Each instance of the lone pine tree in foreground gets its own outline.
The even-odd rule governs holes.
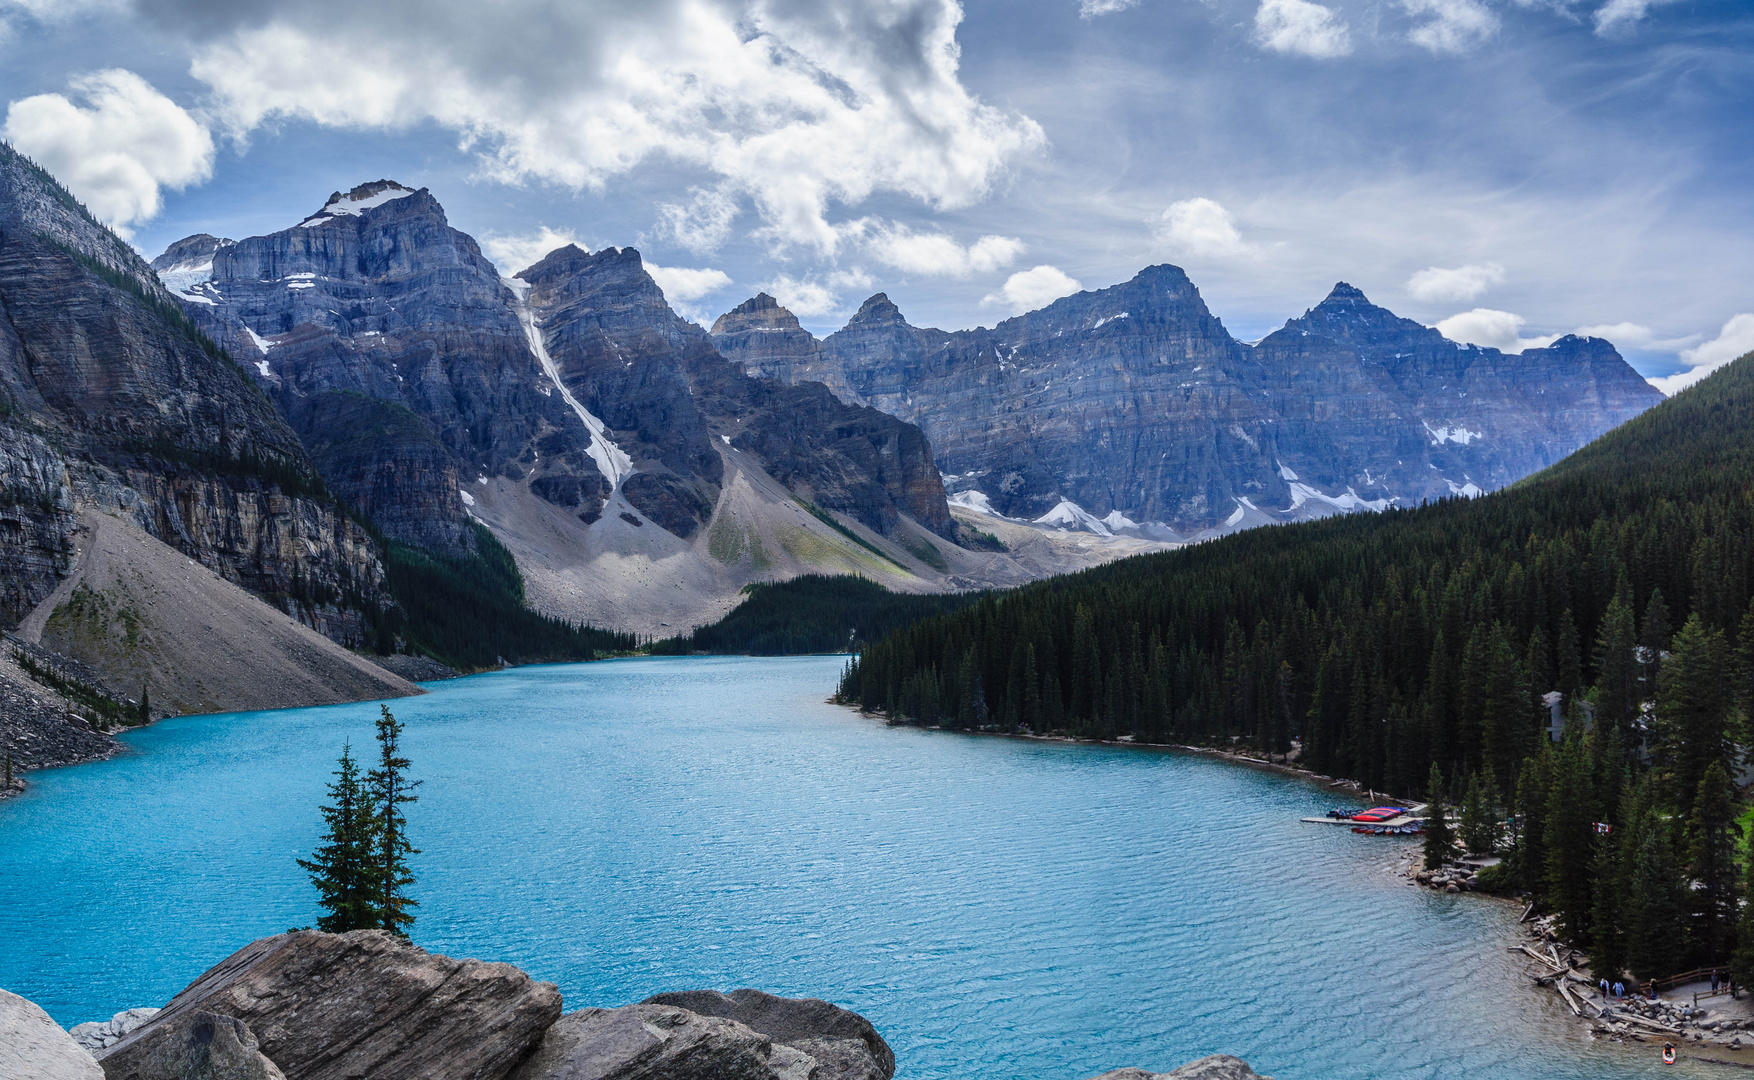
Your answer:
[[[339,933],[381,925],[375,876],[376,834],[375,808],[370,792],[366,788],[346,743],[329,789],[331,804],[320,809],[327,827],[324,844],[314,851],[310,860],[297,860],[310,875],[319,893],[319,904],[327,913],[316,924],[321,931]]]
[[[415,916],[408,910],[418,904],[406,895],[406,888],[417,880],[407,864],[407,856],[420,853],[406,839],[406,821],[400,808],[419,799],[410,793],[422,781],[409,781],[405,774],[411,762],[399,754],[399,739],[403,726],[386,706],[381,706],[381,716],[376,725],[376,736],[379,746],[379,765],[367,774],[367,785],[376,807],[376,851],[372,859],[381,928],[404,937]]]
[[[416,881],[406,857],[420,852],[408,842],[402,806],[419,800],[409,792],[420,784],[405,777],[410,762],[400,754],[399,741],[403,726],[384,705],[375,729],[379,750],[377,767],[362,776],[346,745],[328,793],[332,804],[321,808],[327,828],[323,842],[309,859],[298,863],[309,873],[319,893],[319,905],[328,913],[317,922],[320,930],[338,933],[359,929],[382,928],[405,938],[415,916],[408,910],[418,905],[405,891]]]

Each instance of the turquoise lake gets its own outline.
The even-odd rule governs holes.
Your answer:
[[[1662,1069],[1654,1047],[1594,1044],[1548,992],[1533,992],[1507,949],[1519,911],[1500,901],[1420,891],[1391,873],[1402,842],[1297,821],[1337,803],[1317,785],[1189,754],[954,735],[892,727],[824,702],[843,663],[839,658],[638,660],[517,669],[430,685],[430,695],[395,702],[422,801],[408,809],[420,905],[413,940],[431,951],[512,962],[562,988],[568,1008],[625,1004],[664,990],[753,986],[786,995],[823,997],[867,1015],[892,1044],[903,1078],[1078,1079],[1127,1064],[1161,1071],[1211,1052],[1235,1053],[1278,1080],[1439,1077],[1588,1078],[1694,1075],[1687,1066]],[[164,1000],[250,939],[315,922],[314,892],[294,861],[314,844],[326,782],[344,740],[369,751],[376,704],[175,719],[126,736],[130,751],[107,762],[31,774],[28,794],[0,804],[0,986],[35,1000],[65,1025]]]

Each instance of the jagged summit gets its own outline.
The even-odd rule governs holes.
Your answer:
[[[409,188],[395,181],[381,180],[359,185],[345,193],[339,191],[332,193],[322,209],[299,224],[306,227],[313,227],[341,217],[356,217],[366,211],[396,200],[419,194],[423,191]]]
[[[906,324],[906,320],[897,306],[882,291],[867,298],[849,321],[848,326],[863,325]]]
[[[775,333],[808,332],[803,330],[796,316],[769,294],[762,292],[722,315],[714,322],[711,332],[716,335],[745,331],[757,333]]]

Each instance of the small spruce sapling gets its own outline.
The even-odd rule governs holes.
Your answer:
[[[377,816],[370,791],[365,787],[349,746],[345,743],[333,783],[328,787],[331,804],[320,809],[326,825],[325,843],[314,850],[310,860],[298,860],[299,865],[309,873],[319,894],[319,906],[328,912],[318,920],[317,929],[335,934],[383,925],[377,880]]]

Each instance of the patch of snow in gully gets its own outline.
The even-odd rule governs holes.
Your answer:
[[[584,407],[563,384],[557,366],[549,354],[541,331],[528,301],[529,283],[519,278],[503,279],[514,294],[518,319],[525,332],[531,351],[555,388],[592,434],[592,442],[587,451],[603,475],[610,480],[612,489],[618,488],[624,479],[633,472],[631,458],[608,438],[605,425]]]

